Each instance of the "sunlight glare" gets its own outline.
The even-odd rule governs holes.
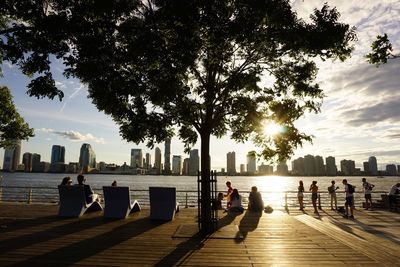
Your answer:
[[[264,127],[264,134],[267,136],[273,136],[282,133],[284,131],[284,127],[281,125],[274,122],[268,122]]]

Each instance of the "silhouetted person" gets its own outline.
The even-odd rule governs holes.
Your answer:
[[[397,195],[399,194],[400,184],[400,183],[393,184],[389,192],[389,207],[392,211],[392,209],[396,211],[397,209]]]
[[[304,190],[305,192],[303,181],[301,180],[300,179],[299,183],[297,196],[300,208],[298,209],[303,210],[304,210]]]
[[[232,182],[228,181],[226,183],[227,188],[228,188],[226,196],[225,194],[224,196],[227,200],[227,208],[228,210],[231,206],[232,205],[231,196],[230,196],[233,191],[233,189],[231,185],[231,183]]]
[[[86,179],[85,179],[83,175],[82,176],[81,174],[77,176],[78,186],[83,186],[84,188],[84,190],[87,204],[88,203],[90,203],[94,201],[99,201],[99,199],[98,195],[94,193],[95,192],[91,189],[90,185],[85,184]]]
[[[111,185],[112,186],[116,187],[117,185],[117,181],[114,180]]]
[[[344,217],[354,219],[353,210],[354,201],[353,195],[354,191],[354,187],[348,183],[346,179],[343,179],[343,183],[345,187],[345,195],[346,193],[345,202],[345,213]],[[349,217],[349,210],[350,208],[350,213],[351,215]]]
[[[313,192],[312,193],[311,197],[312,199],[312,204],[314,208],[314,213],[318,215],[319,215],[319,213],[317,207],[318,191],[317,181],[313,181],[310,187],[309,191]]]
[[[69,177],[64,177],[62,180],[61,185],[72,185],[72,181],[71,177],[67,176]]]
[[[264,205],[261,194],[258,190],[256,186],[253,186],[249,195],[249,197],[248,210],[255,211],[261,211],[264,209]]]
[[[216,200],[214,200],[213,205],[213,209],[216,210],[221,210],[223,209],[222,205],[222,201],[224,197],[224,195],[221,191],[220,194],[219,192]]]
[[[365,209],[368,210],[370,208],[371,211],[372,209],[372,190],[374,186],[374,185],[367,182],[366,178],[362,178],[362,185],[364,193],[365,201],[366,201],[366,205]]]
[[[340,188],[337,186],[335,186],[335,182],[333,179],[331,182],[331,186],[327,188],[329,189],[328,190],[330,197],[331,210],[337,210],[337,199],[336,190]],[[335,204],[334,206],[332,205]],[[334,207],[335,205],[335,209]]]
[[[231,200],[231,207],[229,210],[229,211],[238,212],[243,212],[244,210],[243,206],[242,205],[242,197],[239,193],[237,189],[233,189],[233,190],[230,196]]]

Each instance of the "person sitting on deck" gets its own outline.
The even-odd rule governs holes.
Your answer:
[[[61,185],[69,185],[67,186],[72,185],[72,181],[71,177],[67,176],[68,177],[64,177],[62,180]]]
[[[243,212],[244,210],[243,206],[242,205],[242,197],[239,193],[237,189],[233,189],[233,190],[230,196],[230,199],[232,203],[230,208],[229,211],[236,212]]]
[[[221,191],[219,194],[218,192],[218,196],[216,200],[214,200],[213,205],[213,209],[216,210],[221,210],[223,209],[222,205],[222,201],[224,197],[224,195]]]
[[[397,210],[397,195],[399,194],[400,184],[400,183],[395,183],[391,188],[389,192],[389,209],[392,210]]]
[[[264,205],[261,194],[258,190],[256,186],[253,186],[249,195],[249,197],[248,210],[255,211],[261,211],[264,209]]]
[[[94,192],[90,186],[90,185],[85,184],[86,179],[84,177],[82,174],[80,174],[77,176],[78,186],[84,186],[84,189],[86,198],[86,202],[89,203],[93,202],[94,201],[99,201],[99,196],[96,194]]]

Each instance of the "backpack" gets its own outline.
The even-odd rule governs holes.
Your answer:
[[[335,192],[333,184],[332,186],[328,187],[328,192],[331,194]]]
[[[373,184],[369,184],[368,182],[368,190],[372,191],[374,187],[374,185]]]
[[[353,194],[355,191],[354,185],[353,187],[351,184],[347,184],[348,186],[348,192],[349,194]]]

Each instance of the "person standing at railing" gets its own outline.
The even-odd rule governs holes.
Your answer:
[[[304,190],[305,192],[303,181],[301,180],[300,179],[299,183],[297,196],[300,208],[298,209],[303,211],[304,209]]]
[[[340,189],[338,188],[340,187],[335,186],[335,181],[333,180],[331,181],[331,185],[332,186],[328,187],[328,193],[329,191],[331,202],[330,200],[331,206],[331,210],[337,210],[337,201],[336,190]],[[333,207],[333,203],[335,204],[335,208]]]
[[[317,181],[313,181],[310,187],[309,191],[313,192],[312,193],[312,204],[314,208],[314,213],[318,215],[319,215],[319,213],[317,207],[318,191]]]
[[[226,185],[228,189],[227,192],[228,193],[223,196],[227,199],[227,210],[232,206],[231,193],[232,195],[233,189],[231,185],[231,183],[232,182],[228,181],[227,180]]]
[[[373,184],[367,182],[366,178],[362,178],[362,186],[364,191],[364,195],[366,203],[365,209],[368,210],[370,208],[371,212],[372,210],[372,190],[374,186]]]
[[[342,182],[345,187],[345,213],[344,218],[347,218],[354,219],[353,211],[354,203],[354,199],[353,194],[355,190],[354,188],[355,187],[350,184],[349,185],[346,179],[342,179],[344,180]],[[349,210],[350,208],[350,213],[351,215],[349,217]]]

